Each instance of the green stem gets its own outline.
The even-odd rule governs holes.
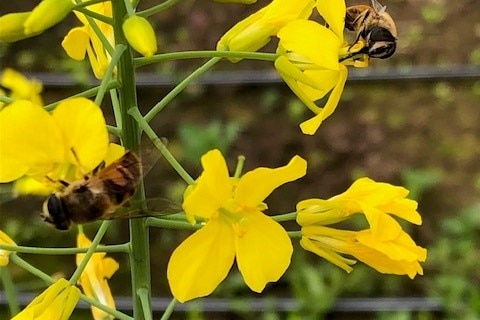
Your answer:
[[[139,67],[155,63],[166,61],[185,59],[214,58],[213,57],[225,58],[240,59],[258,60],[267,61],[275,61],[279,55],[274,53],[249,52],[247,51],[226,51],[204,50],[199,51],[189,51],[166,53],[154,55],[153,57],[148,58],[140,57],[135,59],[135,63],[136,67]]]
[[[138,12],[137,15],[144,17],[147,17],[162,11],[174,5],[181,0],[168,0],[158,5],[152,7],[143,11]]]
[[[123,313],[109,307],[92,298],[85,295],[86,294],[81,294],[80,299],[93,306],[113,316],[117,319],[124,320],[134,320],[134,318],[127,315]]]
[[[159,102],[146,114],[145,118],[146,122],[150,122],[166,105],[170,102],[181,92],[194,80],[201,76],[222,59],[217,57],[216,57],[210,59],[203,65],[193,72],[182,81]]]
[[[49,104],[45,106],[44,107],[45,110],[50,111],[56,108],[57,105],[67,100],[77,97],[82,97],[89,98],[97,95],[100,89],[100,85],[99,87],[92,88],[82,92],[56,102]],[[108,90],[120,87],[118,81],[114,80],[109,83],[108,84],[106,88]],[[1,101],[1,96],[0,99]]]
[[[302,234],[301,231],[288,231],[287,234],[288,234],[290,238],[295,239],[300,239],[302,238]]]
[[[186,222],[171,220],[160,219],[160,218],[149,217],[145,222],[145,226],[158,227],[172,229],[193,230],[197,230],[202,227],[198,224],[196,225],[191,225],[190,223]]]
[[[112,105],[114,116],[116,122],[116,126],[120,133],[122,132],[122,123],[121,119],[122,119],[120,107],[120,103],[118,98],[117,91],[115,90],[110,90],[110,97]]]
[[[283,214],[279,215],[271,216],[272,219],[278,222],[289,221],[296,220],[297,214],[297,212],[293,212],[291,213]]]
[[[107,128],[108,132],[116,136],[121,138],[122,133],[120,128],[114,127],[116,126],[107,125]]]
[[[140,299],[142,303],[142,307],[144,315],[145,320],[152,320],[151,308],[148,289],[142,288],[141,288],[137,290],[137,294]]]
[[[102,223],[90,246],[84,256],[81,262],[78,266],[74,273],[69,280],[70,284],[75,285],[79,280],[81,275],[88,263],[91,257],[95,252],[96,247],[98,246],[105,233],[110,225],[112,221],[108,220],[102,222]]]
[[[21,258],[16,254],[11,254],[10,257],[10,261],[20,267],[24,269],[37,277],[41,279],[49,285],[55,282],[55,280],[47,274],[32,265]]]
[[[103,100],[105,94],[108,89],[108,85],[112,76],[117,63],[124,51],[125,51],[126,47],[125,45],[120,44],[116,46],[110,62],[99,87],[97,96],[96,97],[94,102],[99,106],[100,106]]]
[[[117,66],[117,75],[122,87],[118,91],[119,113],[122,131],[122,142],[126,149],[138,152],[140,145],[140,133],[137,121],[127,113],[129,109],[137,106],[137,102],[135,74],[132,52],[125,37],[122,27],[124,19],[127,15],[127,10],[124,1],[112,1],[112,6],[114,25],[115,43],[126,45],[128,48],[121,57]],[[130,261],[132,288],[132,292],[136,293],[140,289],[144,289],[148,291],[147,298],[150,302],[151,296],[151,281],[150,262],[149,231],[144,224],[145,218],[131,219],[129,223],[131,248],[130,255]],[[142,302],[139,296],[134,293],[133,298],[134,319],[139,320],[145,320],[145,311],[143,313]],[[141,209],[144,204],[145,194],[143,182],[141,182],[134,195],[131,200],[133,205]]]
[[[241,155],[242,156],[238,156],[237,160],[237,164],[236,169],[234,175],[235,178],[240,178],[241,174],[242,173],[245,161],[245,156]]]
[[[165,311],[160,320],[168,320],[173,312],[175,308],[177,301],[175,298],[173,298],[167,307]]]
[[[29,254],[54,255],[69,255],[81,253],[86,253],[88,250],[88,248],[53,248],[31,247],[20,246],[2,245],[0,243],[0,250],[6,250],[14,252],[24,253]],[[95,250],[95,252],[118,253],[128,253],[130,250],[130,244],[128,243],[121,244],[104,246],[99,245]]]
[[[89,19],[89,18],[93,20],[94,19],[98,20],[111,25],[113,22],[114,21],[110,18],[105,16],[98,13],[85,8],[86,7],[75,7],[73,10],[77,11],[83,14]]]
[[[189,184],[193,184],[194,182],[193,178],[186,171],[174,157],[149,125],[142,116],[137,108],[130,108],[129,113],[137,122],[140,127],[147,135],[169,163],[185,181]]]
[[[6,298],[8,305],[10,313],[12,316],[16,314],[20,311],[17,294],[17,292],[14,285],[8,268],[2,267],[0,267],[0,278],[1,278],[5,293]]]
[[[104,2],[111,1],[109,0],[89,0],[91,1],[80,2],[82,3],[77,3],[74,8],[74,10],[80,8],[84,8],[91,5]]]

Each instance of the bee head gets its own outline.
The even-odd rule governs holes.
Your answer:
[[[61,197],[56,194],[52,194],[47,198],[43,204],[43,211],[41,214],[42,219],[46,222],[52,225],[59,230],[67,230],[70,228],[71,222],[67,217],[68,213]]]
[[[384,59],[391,57],[394,53],[396,49],[396,39],[388,29],[381,27],[375,27],[368,31],[365,38],[367,42],[368,52],[366,52],[370,57]]]

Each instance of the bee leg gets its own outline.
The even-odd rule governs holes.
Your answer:
[[[97,173],[105,168],[105,161],[103,161],[95,167],[92,172],[92,174],[96,174]]]
[[[45,176],[47,180],[48,180],[53,183],[59,183],[64,187],[68,187],[70,184],[66,181],[61,179],[59,180],[54,180],[48,176]]]

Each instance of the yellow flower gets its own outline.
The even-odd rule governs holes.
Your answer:
[[[0,267],[4,267],[8,264],[9,260],[9,256],[11,252],[6,250],[0,249]],[[0,244],[6,245],[15,246],[16,244],[9,236],[2,231],[0,229]]]
[[[108,67],[111,57],[104,47],[101,41],[88,21],[85,15],[75,11],[75,14],[79,20],[83,23],[83,27],[78,27],[71,29],[62,42],[62,46],[68,55],[73,59],[79,61],[83,60],[87,54],[93,71],[96,78],[102,79]],[[105,2],[98,3],[85,7],[91,11],[100,14],[106,17],[112,17],[112,9],[110,0]],[[112,46],[115,44],[113,27],[106,23],[96,20],[95,21],[102,33]]]
[[[115,304],[107,280],[118,270],[119,265],[113,258],[105,257],[106,253],[94,253],[88,263],[79,280],[79,282],[85,294],[86,295],[115,310]],[[97,308],[92,306],[92,313],[95,320],[113,319],[114,317]],[[90,247],[92,242],[80,231],[77,238],[77,247],[81,248]],[[77,254],[76,259],[77,266],[80,264],[85,254]]]
[[[217,50],[221,51],[225,50],[232,51],[255,51],[261,48],[267,44],[272,36],[276,35],[279,30],[289,22],[296,19],[308,18],[312,11],[314,4],[314,0],[298,0],[294,1],[288,0],[273,0],[269,5],[239,22],[223,35],[217,44]],[[238,61],[241,59],[232,59],[232,61]]]
[[[28,79],[18,72],[10,68],[6,68],[3,72],[0,81],[0,85],[5,88],[10,90],[9,98],[10,97],[16,100],[22,99],[29,100],[34,103],[40,105],[44,105],[40,94],[43,88],[41,83],[35,80],[30,80]]]
[[[17,100],[1,110],[0,115],[0,175],[0,182],[10,182],[26,176],[36,180],[47,187],[45,193],[58,189],[59,185],[51,181],[63,180],[70,182],[81,178],[96,167],[107,155],[111,148],[120,148],[109,145],[107,128],[101,109],[93,102],[85,98],[73,98],[60,103],[52,113],[47,112],[40,106],[25,100]]]
[[[347,51],[356,52],[362,48],[361,42],[351,48],[344,41],[343,32],[346,9],[344,0],[332,0],[330,1],[317,1],[317,9],[328,24],[328,28],[313,21],[307,20],[296,20],[289,23],[278,32],[279,46],[277,51],[280,55],[275,62],[275,66],[280,75],[291,89],[299,98],[316,116],[302,123],[300,127],[304,134],[313,135],[323,121],[335,111],[341,96],[347,77],[347,69],[344,64],[352,64],[349,60],[339,64],[339,58],[345,55]],[[324,108],[318,107],[315,102],[331,92]]]
[[[245,174],[240,178],[231,178],[224,158],[218,150],[212,150],[203,156],[201,160],[204,171],[197,181],[185,191],[183,207],[189,221],[195,224],[195,215],[206,220],[205,225],[184,241],[173,253],[168,265],[167,275],[173,295],[182,302],[211,294],[229,272],[235,259],[246,284],[255,292],[261,292],[268,282],[277,281],[283,274],[289,265],[293,249],[290,239],[282,226],[261,212],[267,207],[262,201],[275,189],[284,183],[296,180],[306,174],[306,161],[297,155],[286,166],[274,169],[266,168],[258,168]]]
[[[379,183],[367,178],[360,178],[345,192],[327,200],[317,199],[310,199],[302,201],[297,205],[297,221],[302,227],[302,237],[301,244],[303,248],[316,254],[339,266],[348,272],[352,270],[350,266],[357,261],[346,258],[340,254],[350,255],[383,273],[400,274],[407,274],[411,279],[417,274],[424,274],[419,262],[426,261],[427,250],[416,244],[391,215],[395,215],[415,224],[421,224],[421,218],[416,210],[417,202],[405,198],[409,192],[404,188],[384,183]],[[360,231],[339,230],[325,226],[340,222],[350,218],[356,214],[363,214],[371,227]]]
[[[33,9],[31,13],[26,20],[24,24],[25,34],[30,36],[36,34],[40,33],[49,28],[53,26],[63,20],[72,10],[75,5],[74,1],[70,0],[43,0]]]
[[[128,42],[132,47],[135,50],[141,54],[146,57],[152,57],[156,53],[157,49],[157,41],[154,29],[151,25],[148,20],[140,16],[129,16],[124,22],[122,28],[124,32],[126,38]]]
[[[11,320],[67,320],[72,313],[81,295],[80,290],[75,286],[70,285],[68,281],[62,278],[51,285],[42,293],[33,300],[27,307],[14,317]]]

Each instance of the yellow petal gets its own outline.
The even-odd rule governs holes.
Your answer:
[[[235,191],[235,200],[239,203],[252,207],[254,207],[261,203],[273,190],[284,184],[298,179],[306,174],[307,162],[299,156],[294,156],[287,165],[275,169],[267,168],[258,168],[249,172],[242,176]]]
[[[316,1],[317,10],[320,14],[325,20],[329,26],[337,36],[339,38],[343,41],[343,34],[345,22],[346,10],[345,0],[330,0],[328,1]]]
[[[110,143],[108,148],[107,153],[104,159],[105,163],[106,166],[119,159],[125,154],[125,148],[122,146],[114,143]]]
[[[231,226],[216,219],[212,219],[206,225],[186,239],[173,253],[168,264],[167,275],[169,284],[174,297],[182,303],[195,298],[206,296],[212,293],[219,284],[224,280],[233,264],[235,254],[234,239],[234,234]]]
[[[108,134],[104,117],[100,108],[93,102],[85,98],[73,98],[60,103],[54,111],[53,116],[62,132],[65,142],[64,146],[69,162],[76,165],[80,164],[81,167],[87,172],[93,169],[104,159],[107,152],[109,143],[108,138]]]
[[[2,231],[0,229],[0,244],[5,245],[17,246],[16,245],[16,243],[6,234]],[[6,250],[0,249],[0,267],[3,267],[7,265],[9,261],[9,256],[11,252]]]
[[[15,181],[13,188],[14,194],[19,195],[29,195],[27,194],[36,195],[42,195],[46,196],[51,194],[56,190],[50,186],[46,185],[39,181],[29,176],[24,176],[19,179]]]
[[[4,153],[4,149],[0,148],[0,183],[10,182],[20,178],[30,169],[25,163],[19,161]]]
[[[347,259],[343,257],[335,252],[326,248],[328,247],[326,245],[324,249],[321,245],[316,245],[314,241],[311,240],[306,237],[302,237],[300,241],[300,245],[306,250],[311,252],[325,259],[331,263],[336,265],[344,270],[348,273],[354,270],[350,265],[356,264],[356,260]]]
[[[226,200],[232,198],[232,183],[229,174],[226,162],[219,150],[215,149],[202,156],[201,160],[204,171],[197,181],[195,185],[185,194],[185,198],[182,206],[187,216],[190,219],[195,216],[210,218]]]
[[[340,47],[343,43],[334,33],[323,26],[311,20],[294,20],[281,29],[278,33],[280,40],[279,44],[288,51],[294,52],[302,56],[307,58],[320,67],[327,69],[335,70],[339,70],[338,55]]]
[[[259,211],[252,211],[245,214],[246,223],[245,228],[246,232],[240,236],[235,237],[237,265],[247,285],[255,292],[262,292],[268,282],[275,282],[282,276],[290,264],[293,249],[290,238],[281,225]]]
[[[37,171],[39,175],[44,170],[48,170],[55,162],[62,162],[64,158],[63,142],[63,138],[59,129],[51,115],[41,107],[25,100],[18,100],[3,109],[0,113],[0,157],[6,156],[10,159],[6,161],[2,160],[2,173],[7,172],[13,172],[18,173],[24,171],[26,165],[30,171]],[[42,174],[47,174],[47,171]]]
[[[62,42],[62,46],[69,57],[75,60],[80,61],[84,59],[87,51],[87,47],[89,46],[89,35],[84,27],[78,27],[70,30],[68,34],[64,38]]]
[[[321,113],[314,117],[300,124],[300,128],[304,134],[313,135],[324,120],[333,113],[337,106],[344,88],[345,83],[347,78],[347,71],[346,66],[340,65],[340,76],[336,85],[332,91],[324,108]]]

